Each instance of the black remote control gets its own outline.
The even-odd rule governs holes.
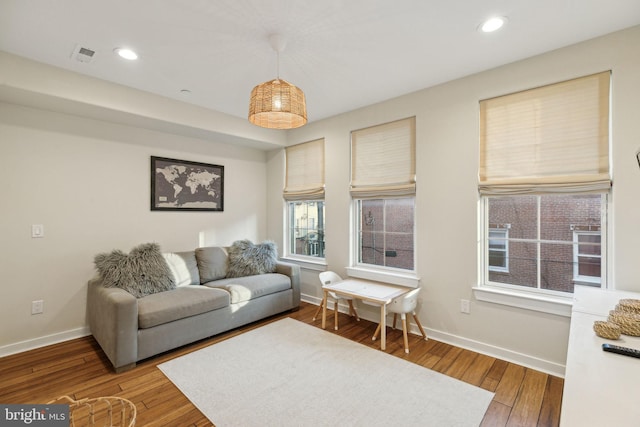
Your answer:
[[[602,346],[603,351],[615,353],[636,358],[640,358],[640,350],[615,345],[611,344],[605,343]]]

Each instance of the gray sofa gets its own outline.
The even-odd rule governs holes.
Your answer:
[[[230,278],[226,277],[228,269],[228,247],[208,247],[189,252],[163,254],[172,272],[176,285],[174,289],[155,293],[138,298],[120,287],[107,287],[100,275],[90,280],[88,285],[87,314],[91,332],[115,368],[117,373],[136,367],[136,362],[189,343],[215,335],[266,317],[297,308],[300,302],[300,266],[275,261],[275,272]]]

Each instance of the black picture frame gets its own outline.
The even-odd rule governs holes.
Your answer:
[[[151,211],[224,211],[224,166],[191,161],[151,156]]]

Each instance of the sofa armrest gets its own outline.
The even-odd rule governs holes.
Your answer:
[[[299,265],[278,261],[276,265],[276,273],[284,274],[290,277],[292,289],[293,289],[293,305],[297,308],[300,304],[301,297],[300,284],[300,269]]]
[[[91,332],[115,368],[116,372],[135,366],[137,360],[138,310],[137,299],[125,290],[118,288],[108,288],[104,286],[99,278],[94,278],[88,282],[87,309],[87,315]]]

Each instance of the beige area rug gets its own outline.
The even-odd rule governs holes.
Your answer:
[[[258,426],[427,426],[442,427],[479,425],[494,394],[490,392],[301,322],[286,318],[159,365],[160,369],[187,397],[201,411],[218,427],[237,426],[249,427]]]

